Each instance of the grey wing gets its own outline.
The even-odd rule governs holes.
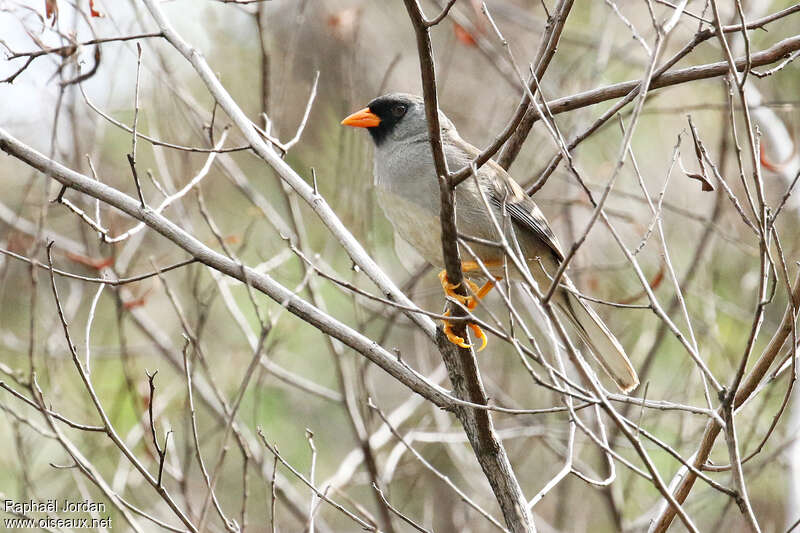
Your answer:
[[[565,258],[557,239],[544,215],[536,204],[508,174],[503,168],[491,161],[487,165],[491,179],[491,187],[490,202],[501,212],[505,203],[505,210],[517,227],[532,234],[550,249],[559,262]]]
[[[502,167],[490,159],[478,172],[479,180],[487,185],[489,202],[501,212],[504,202],[505,208],[516,228],[529,233],[550,249],[559,262],[563,261],[564,255],[557,239],[550,227],[544,215],[535,203]],[[456,170],[467,164],[479,154],[479,150],[462,139],[452,132],[446,140],[455,150],[450,151],[451,155],[459,155],[452,161],[448,161],[452,170]]]

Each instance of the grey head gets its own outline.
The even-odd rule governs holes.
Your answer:
[[[367,108],[381,120],[377,126],[367,128],[376,146],[380,147],[385,141],[390,140],[399,142],[412,140],[416,137],[422,137],[427,139],[428,132],[424,101],[420,96],[405,93],[389,93],[374,99],[368,104]],[[440,125],[443,133],[455,129],[452,122],[439,110]]]

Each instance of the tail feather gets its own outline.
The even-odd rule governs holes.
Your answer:
[[[559,306],[575,327],[582,339],[588,346],[595,358],[606,372],[623,392],[630,392],[640,384],[637,374],[620,343],[610,331],[597,314],[581,300],[571,292],[562,289],[563,298]]]

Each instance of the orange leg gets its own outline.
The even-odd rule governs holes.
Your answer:
[[[485,297],[494,287],[497,281],[498,281],[502,278],[496,278],[496,280],[490,280],[485,283],[482,287],[475,291],[475,297],[479,300]]]
[[[485,297],[492,289],[500,278],[488,281],[481,287],[470,280],[466,280],[470,290],[473,294],[469,296],[463,296],[455,293],[455,289],[460,285],[450,283],[447,277],[446,270],[442,270],[438,276],[446,295],[454,299],[459,302],[470,310],[476,309],[478,301]],[[452,326],[448,321],[444,320],[444,325],[443,330],[448,339],[452,343],[464,348],[472,347],[463,338],[453,333]],[[487,344],[487,337],[480,327],[476,324],[472,323],[468,323],[468,325],[476,337],[481,340],[481,345],[478,351],[483,350]],[[462,263],[462,271],[467,272],[474,271],[479,269],[478,263],[471,261],[466,261]],[[489,262],[485,263],[487,267],[500,266]],[[449,317],[449,309],[444,315]]]

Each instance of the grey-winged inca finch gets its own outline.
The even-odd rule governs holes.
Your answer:
[[[347,117],[341,124],[366,129],[374,142],[374,179],[379,203],[398,234],[435,267],[443,268],[440,215],[440,194],[429,137],[423,99],[415,95],[393,93],[376,98],[365,108]],[[540,209],[502,167],[490,160],[477,171],[477,180],[469,178],[456,187],[456,224],[460,233],[488,241],[498,241],[497,221],[503,221],[503,207],[511,221],[507,235],[509,242],[517,242],[530,271],[539,286],[546,291],[564,257],[559,244]],[[638,385],[638,377],[622,346],[594,311],[572,292],[559,286],[553,297],[554,304],[572,324],[601,366],[623,391],[630,391]],[[503,274],[503,249],[476,241],[469,246],[495,279],[478,288],[474,282],[468,281],[474,295],[466,298],[455,294],[443,270],[440,276],[445,292],[472,309]],[[440,110],[439,115],[444,153],[449,169],[461,169],[470,164],[479,154],[479,150],[461,138],[450,120]],[[464,261],[462,265],[467,277],[485,278],[476,261]],[[450,325],[446,322],[444,329],[451,342],[464,346],[470,346],[450,330]],[[521,275],[509,264],[508,271],[513,281],[521,279]],[[485,344],[485,336],[474,323],[471,328]],[[481,191],[494,213],[494,220],[487,210]],[[562,285],[572,288],[572,283],[564,275]]]

